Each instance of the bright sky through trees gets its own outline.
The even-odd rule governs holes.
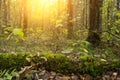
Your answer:
[[[59,0],[61,1],[55,0],[28,0],[27,5],[28,10],[27,13],[29,17],[29,21],[31,18],[33,23],[35,20],[35,23],[39,23],[43,24],[44,20],[46,24],[50,23],[52,21],[54,21],[54,23],[57,18],[58,14],[62,14],[67,11],[66,9],[67,5],[66,7],[66,1],[68,0]]]

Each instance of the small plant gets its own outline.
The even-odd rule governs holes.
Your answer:
[[[12,80],[13,77],[19,77],[19,74],[14,70],[10,71],[12,70],[4,70],[2,71],[1,69],[0,74],[0,80]]]
[[[7,39],[8,40],[13,37],[17,42],[20,40],[24,40],[24,35],[23,30],[19,28],[14,28],[16,29],[13,29],[11,33],[9,35]]]

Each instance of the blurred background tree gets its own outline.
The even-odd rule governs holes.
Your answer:
[[[119,25],[120,23],[119,16],[120,18],[119,5],[120,1],[118,0],[0,0],[0,36],[4,36],[5,37],[0,37],[1,41],[0,40],[1,46],[7,46],[8,42],[7,44],[6,38],[9,39],[9,47],[14,45],[11,45],[12,39],[14,44],[16,44],[14,39],[16,35],[14,34],[13,36],[14,31],[18,30],[17,37],[19,32],[20,32],[19,37],[22,33],[22,37],[24,34],[20,31],[22,30],[25,34],[24,38],[25,42],[24,47],[34,45],[38,45],[39,47],[44,45],[47,46],[53,46],[54,50],[62,49],[61,47],[67,45],[65,44],[69,43],[69,40],[74,41],[82,40],[86,40],[94,45],[95,44],[100,44],[104,42],[114,45],[119,45],[120,41],[120,29]]]

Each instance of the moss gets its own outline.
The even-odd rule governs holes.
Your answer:
[[[83,73],[87,73],[93,76],[100,75],[107,70],[111,68],[120,67],[120,63],[118,59],[114,58],[116,59],[108,60],[110,59],[106,60],[99,58],[91,57],[93,56],[89,54],[85,55],[80,55],[80,56],[77,61],[72,58],[68,57],[63,54],[56,54],[48,53],[38,54],[40,55],[36,54],[29,54],[23,53],[11,54],[7,53],[9,54],[0,54],[0,69],[20,69],[20,68],[28,65],[32,65],[30,63],[31,62],[35,64],[38,64],[39,62],[40,66],[45,67],[46,70],[50,71],[54,71],[60,73],[66,74],[75,73],[75,74],[80,73],[80,74]],[[47,59],[47,61],[44,61],[40,58],[43,57]],[[30,62],[29,61],[25,58],[30,58]]]
[[[74,64],[76,63],[74,62],[69,58],[63,54],[51,54],[47,53],[45,54],[41,54],[41,57],[46,57],[47,58],[47,62],[44,64],[45,68],[49,71],[55,71],[61,73],[68,74],[76,71],[75,70],[76,68],[74,67],[76,66],[77,67],[79,65],[75,64],[77,65]],[[73,65],[74,65],[74,66],[73,67]]]
[[[7,69],[20,69],[20,68],[29,64],[26,59],[26,57],[28,54],[21,53],[15,54],[6,53],[4,54],[0,54],[0,69],[4,69],[2,70]]]

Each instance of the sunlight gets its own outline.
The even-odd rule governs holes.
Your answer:
[[[57,19],[59,14],[60,17],[60,15],[64,15],[67,10],[66,9],[66,0],[28,0],[27,5],[28,9],[27,7],[27,12],[30,22],[28,22],[32,24],[30,25],[36,24],[40,24],[46,26],[51,23],[55,22]]]
[[[50,6],[54,4],[59,0],[29,0],[29,2],[34,3],[34,6],[39,5],[39,7],[43,5],[45,5]]]
[[[65,5],[65,1],[67,0],[60,0],[60,3],[58,3],[58,0],[28,0],[28,10],[30,14],[31,12],[30,16],[31,14],[32,18],[36,18],[41,19],[43,16],[47,18],[48,17],[54,15],[56,15],[58,10],[60,10],[58,8],[60,8],[61,10],[66,7],[63,5]],[[59,4],[59,7],[58,6]]]
[[[40,3],[51,5],[55,3],[57,0],[37,0],[41,2]]]
[[[31,10],[36,12],[40,12],[47,11],[51,9],[56,8],[56,4],[58,0],[28,0],[28,8],[31,12]]]

